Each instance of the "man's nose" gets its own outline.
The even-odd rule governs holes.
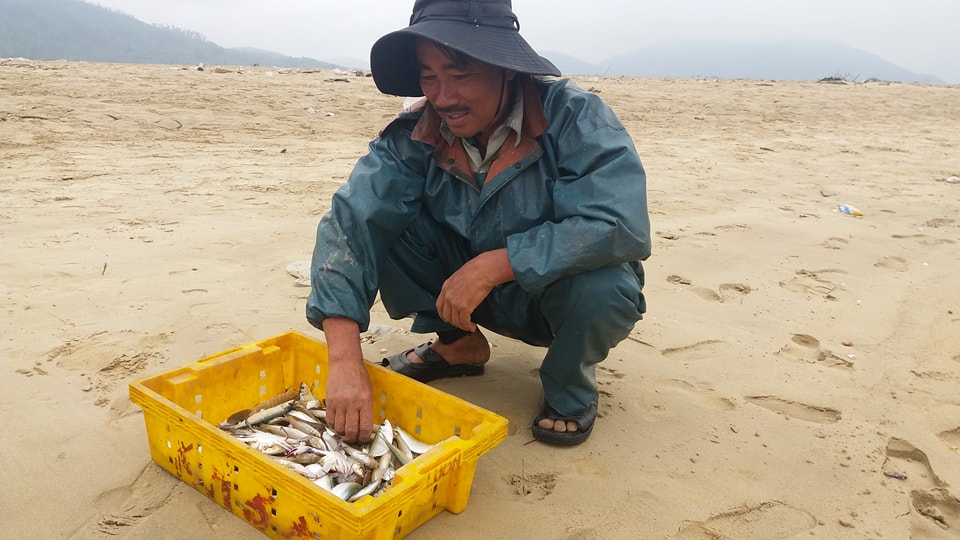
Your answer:
[[[438,86],[436,95],[433,104],[435,108],[444,108],[452,106],[457,103],[457,98],[456,85],[449,83],[440,83]]]

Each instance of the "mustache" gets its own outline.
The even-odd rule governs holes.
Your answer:
[[[453,114],[469,112],[470,109],[468,107],[458,106],[453,106],[455,107],[437,108],[435,107],[436,112],[443,114]]]

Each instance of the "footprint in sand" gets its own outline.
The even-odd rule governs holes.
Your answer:
[[[957,447],[954,449],[960,452],[960,426],[951,430],[942,432],[938,434],[938,438],[945,442],[952,447]]]
[[[131,485],[118,488],[102,493],[97,498],[99,515],[74,536],[80,538],[98,538],[102,535],[115,536],[123,536],[141,521],[163,507],[173,495],[174,489],[181,485],[179,481],[151,462],[144,469],[136,480]]]
[[[557,481],[557,475],[553,473],[540,473],[530,474],[522,472],[520,474],[516,474],[505,476],[504,479],[507,483],[515,487],[518,494],[533,501],[538,501],[542,500],[552,493],[555,488]]]
[[[72,339],[47,352],[47,362],[56,361],[57,366],[67,370],[86,372],[89,383],[83,389],[88,392],[95,390],[96,399],[95,404],[103,407],[110,403],[108,396],[116,386],[128,380],[135,375],[163,356],[154,350],[164,344],[168,339],[167,334],[140,336],[136,338],[134,331],[124,331],[119,333],[109,335],[105,332],[98,332],[84,338]]]
[[[667,231],[658,231],[655,233],[657,237],[662,238],[666,240],[679,240],[682,236],[678,233],[671,232]]]
[[[693,286],[691,281],[688,279],[678,275],[671,275],[667,277],[667,281],[674,284],[679,285],[683,288],[693,293],[704,300],[718,302],[722,302],[723,298],[714,290],[702,287]]]
[[[820,245],[825,248],[837,250],[841,249],[845,247],[849,244],[849,241],[843,238],[835,237],[830,237]]]
[[[680,347],[662,349],[660,352],[663,356],[672,360],[694,360],[713,359],[725,356],[729,356],[733,350],[733,346],[726,342],[719,340],[705,340],[693,344]]]
[[[809,513],[777,501],[766,501],[752,506],[741,506],[713,516],[703,521],[689,521],[682,524],[678,533],[671,538],[678,540],[735,539],[740,540],[765,540],[771,538],[793,538],[816,527],[818,523],[817,519]]]
[[[912,506],[912,531],[917,538],[926,537],[923,530],[931,524],[943,530],[952,530],[956,533],[960,527],[960,499],[951,495],[946,485],[935,473],[926,454],[908,441],[897,438],[890,438],[886,450],[886,458],[881,468],[884,475],[897,482],[904,482],[910,490],[910,502]]]
[[[694,384],[682,380],[673,379],[657,383],[657,393],[661,388],[682,395],[682,400],[686,403],[692,403],[702,408],[711,410],[722,411],[728,411],[736,408],[736,404],[729,399],[723,397],[717,396],[714,389],[704,384]]]
[[[846,271],[838,269],[827,269],[812,271],[802,269],[797,271],[795,276],[788,280],[781,281],[779,285],[783,288],[793,292],[801,293],[810,298],[817,296],[823,297],[825,299],[835,301],[837,300],[833,293],[842,286],[832,280],[833,274],[846,274]]]
[[[774,355],[796,361],[844,369],[851,369],[855,366],[851,360],[841,357],[822,347],[820,341],[815,337],[805,334],[794,334],[790,342],[777,351]]]
[[[719,293],[711,289],[692,285],[692,282],[687,278],[677,275],[671,275],[667,277],[667,281],[680,286],[705,300],[722,303],[742,302],[744,297],[752,292],[752,288],[748,285],[740,283],[724,283],[719,286]]]
[[[923,224],[924,227],[933,228],[937,228],[944,227],[952,225],[957,222],[953,219],[947,218],[935,218],[928,221]]]
[[[610,376],[615,379],[621,379],[627,375],[617,370],[600,365],[596,369],[601,372]]]
[[[752,288],[748,285],[739,283],[724,283],[719,286],[720,295],[722,303],[742,303],[744,297],[752,292]]]
[[[893,478],[902,475],[908,480],[912,480],[911,484],[917,487],[928,488],[942,487],[943,483],[934,472],[925,453],[906,440],[892,437],[888,442],[886,449],[886,458],[881,468],[882,472],[889,477]]]
[[[841,419],[842,415],[840,411],[831,408],[815,406],[788,400],[774,396],[747,396],[746,400],[753,404],[788,417],[810,422],[825,424],[836,423]]]
[[[746,232],[754,228],[750,225],[745,223],[741,224],[736,223],[730,224],[716,226],[715,230],[726,232]]]
[[[875,263],[874,264],[875,267],[888,269],[900,272],[906,272],[909,268],[907,261],[900,257],[892,256],[882,258]]]
[[[895,234],[890,236],[895,239],[906,240],[913,240],[922,245],[927,246],[934,246],[946,244],[955,244],[956,241],[949,239],[931,237],[924,234],[902,235]]]

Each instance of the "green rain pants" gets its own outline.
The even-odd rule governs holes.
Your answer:
[[[548,349],[539,371],[545,397],[548,403],[561,414],[572,415],[586,410],[597,395],[595,365],[606,358],[610,349],[626,338],[645,309],[642,274],[638,275],[635,262],[612,265],[561,278],[550,285],[540,294],[529,294],[514,281],[495,287],[471,317],[475,323],[498,334]],[[380,289],[381,300],[389,315],[396,320],[414,314],[412,332],[427,333],[454,329],[439,318],[435,304],[443,282],[472,257],[467,241],[423,212],[405,231],[392,249],[381,276]]]

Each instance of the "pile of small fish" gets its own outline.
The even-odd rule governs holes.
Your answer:
[[[325,421],[326,413],[322,402],[315,398],[307,385],[303,383],[298,387],[263,402],[252,409],[239,411],[218,426],[251,447],[275,458],[277,462],[291,469],[344,500],[353,503],[366,495],[379,496],[391,483],[395,469],[433,448],[386,420],[375,428],[374,436],[370,443],[360,446],[346,444]]]

